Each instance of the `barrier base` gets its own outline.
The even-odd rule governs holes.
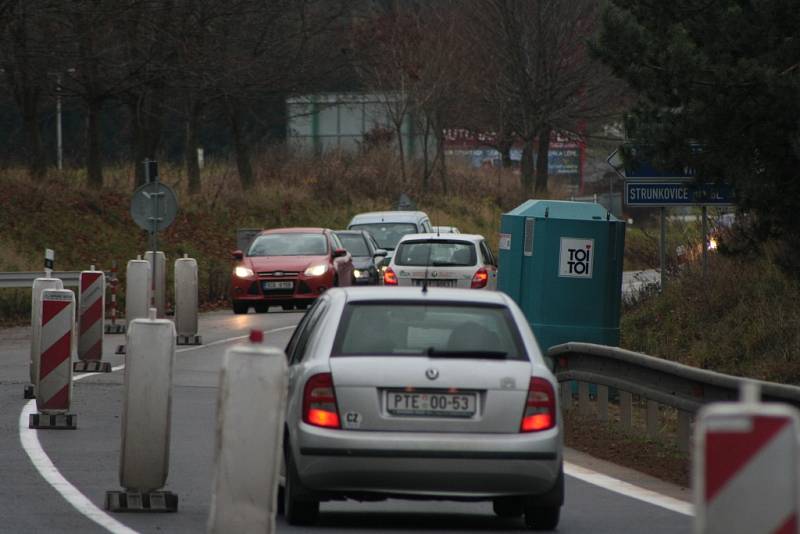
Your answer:
[[[37,413],[29,415],[29,428],[36,429],[77,429],[77,415],[73,414],[48,414]]]
[[[24,399],[35,399],[34,385],[26,385],[24,388]]]
[[[126,333],[126,325],[122,324],[116,324],[112,325],[107,323],[104,327],[104,333],[109,334],[122,334]]]
[[[115,353],[115,354],[122,355],[126,354],[126,349],[125,345],[119,345],[116,350]]]
[[[105,509],[114,512],[167,512],[172,513],[177,512],[178,506],[178,495],[168,491],[139,492],[135,491],[107,491],[105,499]]]
[[[109,373],[112,371],[110,362],[100,361],[102,360],[81,360],[73,363],[73,372],[78,373],[82,372],[103,373]]]
[[[178,335],[176,341],[176,345],[203,345],[201,336],[197,335],[190,336]]]

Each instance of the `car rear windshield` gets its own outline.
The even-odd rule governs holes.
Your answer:
[[[447,358],[477,358],[527,360],[516,325],[507,307],[473,304],[395,302],[350,303],[346,307],[338,330],[332,356],[423,356]]]
[[[394,223],[382,222],[380,223],[356,224],[350,226],[350,229],[363,230],[370,232],[380,247],[384,249],[394,250],[397,244],[402,237],[408,234],[417,233],[417,228],[415,224],[411,223]]]
[[[253,241],[247,255],[250,256],[302,256],[315,255],[313,256],[325,255],[328,253],[325,235],[319,234],[287,233],[283,234],[275,233],[277,234],[267,234],[259,236]]]
[[[337,233],[338,237],[342,241],[344,248],[348,250],[352,256],[361,257],[370,255],[366,242],[363,236],[364,235],[354,234]]]
[[[474,244],[469,242],[450,240],[421,240],[419,241],[405,241],[400,244],[395,254],[395,264],[403,266],[433,266],[437,267],[448,266],[476,266],[477,259],[476,250]]]

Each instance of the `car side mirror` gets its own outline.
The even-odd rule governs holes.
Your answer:
[[[383,249],[376,249],[373,255],[375,258],[380,257],[385,257],[388,255],[388,251]]]
[[[243,252],[240,250],[235,250],[231,253],[234,260],[239,260],[239,261],[243,260]]]
[[[347,250],[343,248],[336,248],[333,252],[333,258],[337,258],[342,257],[347,255]]]

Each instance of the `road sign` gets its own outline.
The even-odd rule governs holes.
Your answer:
[[[733,192],[731,187],[723,184],[699,184],[689,180],[659,181],[625,180],[625,203],[630,207],[698,206],[702,205],[729,206],[734,204]]]
[[[175,218],[178,207],[176,194],[172,188],[162,182],[151,182],[141,186],[134,192],[131,204],[131,214],[136,224],[143,229],[150,232],[163,230],[171,225]]]

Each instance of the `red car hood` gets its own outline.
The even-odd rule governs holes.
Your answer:
[[[244,263],[257,273],[267,271],[271,272],[275,271],[298,272],[303,273],[310,265],[327,262],[327,256],[256,256],[244,258]]]

